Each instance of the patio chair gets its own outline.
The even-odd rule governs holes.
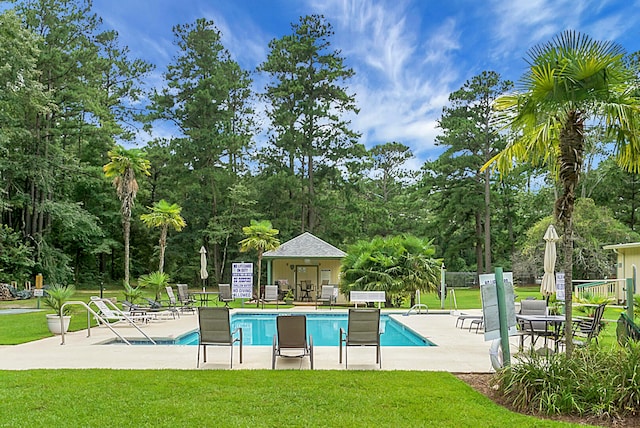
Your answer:
[[[606,305],[606,303],[602,303],[596,307],[593,313],[593,317],[580,318],[578,324],[574,325],[573,334],[573,343],[577,346],[585,346],[589,344],[592,339],[598,344],[598,336],[601,329],[601,325],[602,319]]]
[[[228,303],[233,301],[234,299],[232,295],[232,292],[230,284],[219,284],[219,293],[218,297],[219,301],[223,302],[225,306],[225,307],[230,308],[229,307]]]
[[[195,309],[193,306],[196,302],[196,301],[193,297],[188,294],[188,288],[187,284],[177,284],[178,299],[182,306],[182,311],[187,310],[194,313]]]
[[[278,298],[278,286],[276,285],[266,285],[265,288],[264,298],[262,300],[262,309],[264,309],[264,306],[265,302],[275,302],[276,304],[276,308],[278,308],[279,301]]]
[[[626,346],[630,339],[631,340],[636,342],[640,341],[640,327],[628,316],[626,312],[622,312],[617,322],[616,332],[618,343],[622,346]]]
[[[276,357],[291,358],[303,358],[306,356],[310,356],[310,369],[314,370],[313,343],[310,334],[307,341],[306,315],[281,315],[276,318],[277,333],[273,336],[272,359],[272,369],[276,368]]]
[[[539,337],[545,337],[545,342],[552,334],[547,331],[547,323],[544,321],[519,321],[520,350],[524,349],[524,341],[526,337],[529,337],[531,341],[531,346],[533,347]],[[548,315],[548,309],[546,300],[525,299],[520,301],[520,315]]]
[[[349,309],[348,318],[348,327],[346,332],[340,327],[340,357],[339,361],[342,365],[342,345],[345,344],[345,368],[348,368],[348,348],[351,346],[376,346],[376,363],[381,367],[380,324],[380,308],[369,308],[367,309]]]
[[[592,317],[583,317],[575,318],[574,321],[572,341],[575,346],[588,346],[593,339],[597,343],[599,342],[597,337],[601,329],[601,325],[603,314],[607,303],[603,303],[598,305],[594,311]],[[561,346],[566,346],[566,340],[564,336],[560,336],[557,340],[557,344]]]
[[[100,317],[96,317],[96,321],[99,325],[108,324],[111,326],[117,325],[122,323],[130,325],[137,321],[147,323],[151,317],[146,314],[126,314],[116,307],[111,301],[94,296],[92,296],[89,303],[89,307],[92,305],[96,307],[96,312]]]
[[[178,311],[178,310],[184,313],[187,310],[193,311],[194,307],[188,307],[182,306],[178,307],[178,302],[171,286],[166,286],[165,288],[167,293],[168,299],[168,307]]]
[[[332,306],[335,302],[335,297],[334,293],[335,287],[328,285],[323,285],[320,297],[316,299],[316,310],[319,302],[324,305],[324,304],[328,303],[331,311]]]
[[[313,285],[310,280],[302,280],[300,283],[301,292],[304,293],[301,298],[302,301],[306,300],[311,302],[312,298],[311,294],[313,290]]]
[[[200,355],[200,348],[203,347],[203,362],[206,363],[207,359],[206,351],[208,346],[230,346],[231,350],[230,368],[233,368],[233,350],[235,341],[239,343],[239,362],[243,363],[243,350],[242,346],[243,340],[242,327],[231,331],[229,308],[225,307],[200,307],[198,310],[198,317],[199,325],[198,334],[199,338],[198,349],[197,367],[199,367]]]

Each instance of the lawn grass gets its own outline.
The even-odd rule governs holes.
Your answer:
[[[193,426],[258,427],[293,426],[328,427],[506,427],[561,427],[578,426],[520,415],[497,405],[449,373],[436,372],[380,371],[287,371],[250,370],[234,371],[202,370],[30,370],[26,371],[0,371],[2,386],[0,390],[0,426],[58,427],[75,426],[136,426],[172,427]]]

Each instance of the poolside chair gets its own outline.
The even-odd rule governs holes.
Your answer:
[[[230,284],[219,284],[219,293],[218,297],[219,301],[224,302],[225,307],[229,308],[229,307],[228,303],[233,301],[234,299],[232,295],[232,292]]]
[[[231,331],[229,308],[225,307],[199,307],[198,312],[199,328],[198,332],[199,338],[198,350],[197,367],[199,367],[200,355],[200,348],[203,347],[203,363],[207,361],[206,352],[207,346],[230,346],[231,350],[231,359],[230,368],[233,368],[233,351],[234,343],[238,341],[240,354],[239,362],[243,363],[243,352],[242,348],[243,338],[242,327]]]
[[[596,307],[593,313],[593,317],[584,317],[578,318],[577,324],[574,324],[572,341],[575,346],[587,346],[593,339],[598,344],[598,339],[597,337],[601,329],[601,323],[606,304],[605,302]],[[563,336],[558,339],[559,344],[564,345],[566,340]]]
[[[177,284],[178,299],[182,306],[182,310],[183,312],[187,310],[191,312],[195,311],[193,305],[197,301],[188,294],[188,288],[187,284]]]
[[[262,300],[262,307],[264,310],[264,306],[265,302],[275,302],[276,304],[276,308],[278,308],[279,301],[278,298],[278,286],[276,285],[266,285],[265,288],[264,298]]]
[[[316,309],[317,309],[319,301],[322,305],[328,303],[330,308],[331,309],[336,300],[334,292],[335,288],[334,286],[327,285],[323,285],[322,288],[321,296],[316,299]]]
[[[349,309],[348,318],[348,328],[346,332],[340,327],[340,357],[339,361],[342,365],[342,345],[345,344],[345,368],[348,368],[348,348],[351,346],[376,346],[376,363],[378,363],[380,368],[382,367],[381,362],[380,327],[380,308],[369,308],[367,309]]]
[[[111,326],[116,325],[121,323],[130,324],[130,325],[137,321],[147,323],[151,317],[146,314],[126,314],[116,307],[110,300],[92,296],[89,303],[89,306],[94,305],[96,308],[95,312],[99,315],[96,318],[96,322],[101,325],[104,324],[108,324]]]
[[[177,301],[176,297],[171,286],[166,286],[165,288],[168,298],[168,307],[173,308],[177,309],[178,308]]]
[[[301,292],[304,293],[301,298],[302,301],[306,300],[311,302],[312,298],[311,294],[313,290],[313,285],[310,280],[302,280],[300,283]]]
[[[524,341],[526,337],[530,338],[532,348],[535,344],[538,337],[544,337],[546,342],[549,336],[553,336],[551,332],[547,331],[547,323],[544,321],[533,321],[529,322],[521,321],[519,323],[520,349],[524,349]],[[525,299],[520,301],[520,315],[548,315],[548,309],[546,300]]]
[[[307,341],[306,315],[279,315],[276,319],[277,334],[273,337],[272,360],[272,369],[276,368],[276,357],[291,358],[303,358],[306,356],[310,356],[310,368],[314,370],[313,343],[310,334]]]

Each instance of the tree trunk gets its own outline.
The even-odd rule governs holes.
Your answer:
[[[129,284],[129,256],[130,247],[129,249],[130,229],[130,217],[125,216],[123,221],[124,235],[124,283]]]
[[[161,231],[161,233],[159,243],[160,248],[159,263],[159,272],[163,273],[166,244],[166,240],[168,231],[168,226],[164,225]]]
[[[261,295],[260,293],[261,277],[261,267],[262,255],[262,251],[258,251],[258,268],[257,289],[257,294],[258,298],[256,300],[256,307],[259,307]]]
[[[482,223],[481,214],[478,209],[475,213],[475,248],[477,268],[477,275],[484,273],[483,264],[483,251],[482,246],[483,238]]]
[[[563,194],[556,200],[555,211],[556,216],[563,226],[563,239],[565,286],[565,340],[567,357],[571,356],[573,350],[572,335],[573,331],[572,324],[572,290],[573,244],[573,227],[572,218],[575,201],[575,193],[582,167],[582,161],[584,149],[583,121],[580,112],[573,111],[568,114],[567,120],[560,134],[560,154],[559,158],[560,174],[560,179],[563,189]]]

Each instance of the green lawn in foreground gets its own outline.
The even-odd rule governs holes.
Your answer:
[[[195,370],[31,370],[27,371],[0,371],[2,386],[0,390],[0,426],[58,427],[77,426],[141,427],[145,426],[162,427],[205,426],[236,427],[509,427],[562,427],[577,426],[519,415],[498,406],[449,373],[433,372],[331,371]]]

